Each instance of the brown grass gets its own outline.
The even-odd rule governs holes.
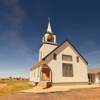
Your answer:
[[[32,86],[29,82],[28,80],[0,80],[0,96],[8,94],[17,92],[18,91],[31,88]]]

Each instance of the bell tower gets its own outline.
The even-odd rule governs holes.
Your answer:
[[[45,43],[56,44],[56,36],[52,31],[50,20],[50,18],[48,18],[48,24],[47,31],[44,35],[42,39],[42,43]]]
[[[56,38],[56,34],[52,32],[51,23],[50,22],[50,18],[48,18],[48,23],[47,30],[43,36],[42,39],[42,45],[39,50],[39,61],[47,55],[57,47]]]

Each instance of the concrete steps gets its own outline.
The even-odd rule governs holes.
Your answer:
[[[39,82],[37,85],[37,87],[46,88],[47,88],[47,82]]]

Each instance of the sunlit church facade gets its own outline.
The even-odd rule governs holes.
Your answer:
[[[57,43],[56,39],[56,35],[57,34],[53,33],[51,26],[50,21],[49,19],[47,30],[46,34],[45,32],[44,34],[41,40],[42,40],[42,44],[39,49],[39,58],[36,64],[33,64],[32,67],[30,71],[30,81],[36,84],[54,85],[59,84],[83,84],[88,83],[88,74],[87,70],[88,64],[84,57],[83,57],[75,47],[69,40],[65,40],[60,44]]]

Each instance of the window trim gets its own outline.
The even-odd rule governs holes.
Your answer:
[[[53,55],[53,60],[57,60],[57,54],[55,52]]]
[[[76,62],[79,63],[80,59],[79,60],[79,56],[76,56]]]
[[[73,59],[72,55],[68,55],[62,54],[62,61],[69,61],[73,61]],[[70,56],[71,58],[71,60],[64,60],[63,57],[64,56]]]
[[[62,63],[62,76],[65,77],[73,77],[73,73],[74,75],[73,70],[73,64],[71,63]],[[64,64],[71,65],[72,69],[72,70],[65,75],[64,74],[64,68],[63,70],[64,66],[63,67]],[[72,72],[71,73],[71,74],[68,73]],[[68,67],[67,66],[67,68],[68,68]]]

